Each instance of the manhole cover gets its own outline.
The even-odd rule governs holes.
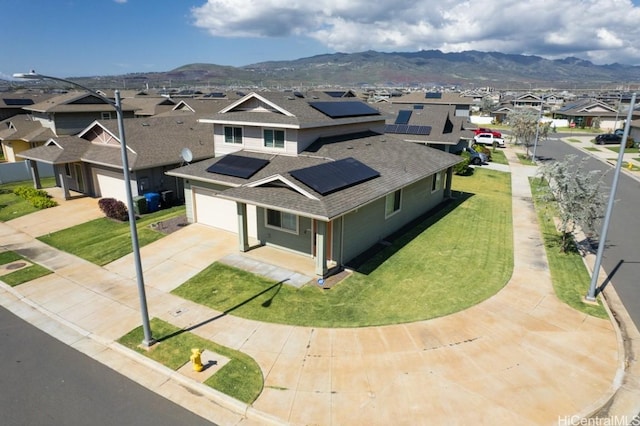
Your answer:
[[[6,266],[5,268],[8,270],[13,270],[21,268],[27,265],[25,262],[16,262],[18,263],[13,263]]]

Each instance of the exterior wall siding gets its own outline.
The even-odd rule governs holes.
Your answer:
[[[444,190],[443,192],[444,179],[441,179],[441,188],[433,192],[431,190],[433,177],[429,177],[406,187],[402,190],[400,211],[385,219],[385,198],[380,199],[354,212],[347,214],[344,218],[344,230],[341,262],[347,262],[415,219],[424,214],[439,204],[443,200]]]
[[[262,244],[271,245],[304,254],[313,255],[312,250],[312,240],[313,239],[311,218],[298,216],[298,233],[296,234],[266,226],[265,212],[265,208],[257,208],[257,236]]]

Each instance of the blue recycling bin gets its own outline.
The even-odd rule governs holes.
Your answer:
[[[160,202],[161,198],[159,193],[148,193],[144,194],[147,204],[147,212],[151,213],[159,210],[160,208]]]

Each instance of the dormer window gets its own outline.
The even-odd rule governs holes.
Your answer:
[[[285,134],[284,130],[270,129],[263,129],[264,145],[265,147],[274,148],[284,148]]]
[[[242,127],[238,127],[224,126],[224,142],[230,144],[242,144],[242,136],[243,134]]]

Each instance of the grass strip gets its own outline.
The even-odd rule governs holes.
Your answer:
[[[245,354],[202,338],[190,332],[183,330],[157,318],[153,318],[150,322],[152,333],[157,342],[148,350],[141,348],[140,343],[143,338],[143,331],[141,326],[136,328],[119,339],[119,343],[160,363],[171,369],[176,370],[189,361],[192,348],[206,349],[228,358],[230,361],[211,377],[203,383],[208,386],[247,404],[251,404],[259,395],[263,388],[263,377],[259,366],[252,358]]]
[[[557,203],[545,201],[543,197],[548,192],[549,188],[547,183],[538,178],[529,178],[534,202],[542,234],[555,292],[558,298],[575,309],[598,318],[608,318],[608,314],[598,297],[598,306],[584,303],[583,298],[588,292],[591,278],[583,261],[582,256],[577,249],[564,253],[560,250],[561,233],[557,231],[553,218],[557,216]]]

